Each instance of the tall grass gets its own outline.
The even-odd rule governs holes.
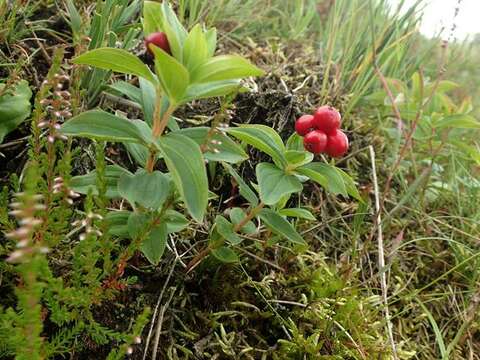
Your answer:
[[[419,67],[427,53],[428,49],[411,57],[412,50],[418,39],[418,35],[416,31],[420,21],[421,0],[417,2],[405,11],[398,7],[392,9],[388,1],[384,0],[372,0],[373,12],[373,23],[370,19],[369,12],[370,1],[358,0],[343,0],[333,2],[333,6],[325,22],[319,22],[318,41],[320,50],[319,55],[326,66],[326,71],[334,76],[336,82],[328,82],[328,77],[324,78],[321,91],[325,101],[329,97],[337,98],[342,95],[348,94],[348,100],[345,113],[349,113],[361,100],[364,96],[380,85],[372,64],[375,51],[378,66],[386,77],[401,78],[409,78]],[[372,30],[375,34],[375,44],[372,44]]]
[[[257,39],[264,39],[270,37],[279,37],[287,39],[298,39],[313,29],[309,28],[317,16],[316,9],[317,0],[212,0],[208,1],[198,0],[179,0],[174,2],[177,6],[180,18],[189,25],[199,22],[203,22],[210,26],[218,26],[232,37],[238,39],[249,37]]]

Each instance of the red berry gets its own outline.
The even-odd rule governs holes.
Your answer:
[[[324,132],[328,135],[334,134],[336,130],[340,128],[341,118],[341,114],[334,108],[330,106],[322,106],[315,111],[314,116],[313,124],[315,128]]]
[[[152,33],[145,38],[145,45],[149,54],[153,56],[153,52],[150,48],[150,44],[152,44],[160,48],[166,52],[167,53],[171,55],[171,51],[168,39],[165,33],[163,32],[154,32],[156,33]]]
[[[327,143],[327,136],[324,132],[317,130],[313,130],[305,135],[304,140],[304,146],[306,150],[312,153],[317,154],[321,153],[326,149]]]
[[[313,121],[314,117],[311,115],[304,115],[302,116],[296,120],[295,125],[295,129],[298,135],[303,136],[304,136],[310,132],[313,128]]]
[[[344,155],[348,150],[349,144],[348,139],[345,133],[340,130],[336,130],[334,134],[328,136],[328,140],[326,148],[326,153],[332,157],[340,157]]]

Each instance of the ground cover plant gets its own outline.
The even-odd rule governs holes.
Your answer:
[[[480,304],[479,270],[479,123],[476,97],[478,44],[426,39],[415,30],[421,19],[421,1],[405,11],[391,7],[387,1],[272,0],[266,1],[211,0],[147,1],[129,0],[38,2],[0,0],[0,284],[0,359],[478,359],[480,351],[478,308]]]

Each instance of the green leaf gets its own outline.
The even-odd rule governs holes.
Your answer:
[[[95,169],[86,175],[76,176],[71,179],[69,183],[69,187],[74,191],[81,194],[87,194],[91,191],[93,195],[98,195],[97,182],[97,174]],[[117,165],[108,165],[105,169],[106,194],[104,195],[108,198],[119,198],[120,194],[118,193],[117,184],[120,177],[125,174],[132,175],[129,171]]]
[[[262,125],[242,125],[238,127],[228,129],[228,133],[240,140],[262,151],[271,156],[274,162],[281,167],[287,164],[284,156],[285,146],[281,138],[277,132],[268,126]]]
[[[283,170],[272,164],[266,163],[259,163],[256,168],[256,174],[260,190],[260,197],[266,205],[274,205],[285,195],[302,191],[303,187],[299,180],[293,175],[286,174]]]
[[[129,201],[133,205],[138,204],[144,207],[156,210],[161,207],[169,195],[171,190],[169,178],[164,174],[158,171],[156,171],[149,173],[142,169],[137,171],[134,175],[126,174],[121,176],[118,182],[118,191],[121,196]]]
[[[108,234],[121,238],[129,238],[128,225],[128,219],[132,213],[129,211],[113,211],[106,214],[105,220],[108,226]]]
[[[433,83],[426,86],[426,91],[424,92],[428,95],[429,95],[434,91],[440,93],[444,93],[449,92],[456,89],[460,87],[460,85],[452,81],[446,80],[442,80],[437,83]]]
[[[74,117],[63,124],[60,131],[65,135],[85,137],[100,140],[104,140],[118,142],[132,142],[147,145],[152,142],[152,139],[144,134],[134,121],[131,121],[122,117],[116,116],[100,110],[92,110],[80,114]]]
[[[148,147],[137,143],[127,142],[122,143],[126,148],[129,153],[140,166],[145,167],[148,158],[150,153]],[[131,120],[139,129],[142,133],[144,138],[150,138],[151,136],[152,130],[148,124],[144,121],[140,120]],[[159,157],[157,154],[157,158]]]
[[[236,207],[231,209],[230,214],[230,218],[233,224],[236,225],[240,223],[246,217],[246,213],[240,208]],[[252,221],[248,221],[240,230],[241,232],[245,234],[253,234],[257,232],[257,229],[255,225]]]
[[[146,214],[134,212],[132,212],[129,217],[127,223],[128,229],[128,233],[131,239],[135,240],[139,238],[143,238],[147,235],[150,221],[151,221],[151,217]]]
[[[304,165],[309,163],[314,160],[314,156],[312,153],[305,151],[287,150],[285,153],[285,157],[288,163],[288,167],[291,168],[296,168]]]
[[[298,218],[314,221],[316,220],[316,219],[313,214],[309,211],[305,209],[301,208],[285,208],[287,209],[283,209],[279,210],[279,214],[283,216]]]
[[[193,218],[202,223],[208,201],[208,181],[203,157],[199,147],[193,140],[183,135],[176,133],[172,133],[161,137],[158,143],[165,160],[167,166],[172,175],[172,177],[181,196],[185,203],[187,209]]]
[[[475,129],[480,129],[480,122],[472,116],[464,114],[459,114],[455,115],[446,116],[441,119],[433,126],[438,129],[450,127],[451,128]]]
[[[187,89],[184,97],[181,103],[185,103],[196,99],[200,99],[225,96],[232,93],[237,90],[241,88],[241,84],[239,80],[227,80],[223,81],[219,81],[197,84],[191,84]]]
[[[4,95],[0,96],[0,143],[2,143],[6,135],[12,131],[26,119],[28,118],[31,112],[31,108],[30,99],[32,94],[27,81],[22,80],[14,87],[13,91],[7,91]],[[0,83],[0,91],[3,91],[5,85]]]
[[[170,209],[166,211],[164,216],[162,218],[162,222],[163,220],[166,224],[168,233],[174,233],[179,232],[186,228],[188,226],[189,222],[185,216],[177,211]]]
[[[192,83],[199,83],[235,79],[239,79],[252,76],[260,76],[264,74],[262,70],[256,67],[243,57],[235,55],[223,55],[212,57],[200,66],[195,69],[192,74]]]
[[[183,52],[184,43],[187,36],[187,32],[178,19],[168,2],[162,2],[162,30],[166,33],[169,43],[172,52],[174,56],[178,61],[182,62]]]
[[[180,134],[187,136],[196,142],[199,146],[206,146],[207,151],[204,152],[204,157],[210,161],[222,161],[230,163],[238,163],[248,159],[248,156],[240,145],[239,145],[223,133],[216,131],[210,137],[210,142],[207,144],[207,138],[211,128],[205,127],[192,127],[180,130]],[[218,152],[214,152],[215,148]]]
[[[345,186],[347,193],[352,197],[362,202],[364,202],[364,200],[361,196],[353,179],[344,171],[338,168],[335,168],[338,173],[342,176]]]
[[[305,245],[305,242],[301,236],[289,222],[278,213],[270,209],[262,209],[259,216],[266,226],[275,233],[282,236],[286,238],[293,243]]]
[[[239,187],[239,192],[251,205],[256,206],[257,206],[259,202],[258,198],[253,190],[248,186],[237,172],[228,164],[224,163],[222,164],[229,174],[234,178],[237,183]]]
[[[287,141],[286,146],[287,150],[299,151],[300,152],[305,152],[303,141],[303,137],[299,136],[297,133],[293,133],[289,138]]]
[[[145,37],[152,33],[161,31],[163,27],[162,22],[162,8],[160,3],[152,1],[145,1],[143,5],[144,6],[143,11],[143,28]]]
[[[144,117],[145,122],[151,126],[153,122],[153,116],[155,109],[156,93],[156,89],[154,85],[150,82],[140,78],[139,83],[140,82],[142,111],[143,111]]]
[[[211,28],[206,32],[205,36],[207,44],[207,56],[211,58],[214,54],[216,49],[217,41],[217,32],[216,28]]]
[[[227,263],[235,263],[239,262],[239,260],[238,256],[232,249],[222,246],[222,247],[215,249],[212,250],[212,255],[217,259],[222,262]]]
[[[79,36],[79,35],[81,31],[82,22],[82,18],[80,14],[75,6],[73,2],[73,0],[68,0],[65,2],[66,8],[66,12],[68,16],[69,20],[68,22],[72,31],[73,37]],[[75,40],[74,43],[75,45]]]
[[[208,55],[208,51],[206,38],[201,26],[198,24],[192,28],[185,41],[183,51],[183,63],[189,71],[193,70],[204,62]]]
[[[109,84],[109,88],[118,92],[139,105],[143,104],[142,103],[142,96],[140,88],[137,87],[125,81],[116,81],[116,82],[110,85]]]
[[[179,103],[183,97],[189,84],[189,75],[188,71],[181,63],[161,49],[151,44],[150,48],[154,52],[155,60],[155,68],[160,83],[163,90],[168,96],[170,101],[175,103]]]
[[[98,48],[84,53],[73,59],[73,63],[78,64],[91,66],[106,70],[110,70],[125,74],[129,74],[145,78],[153,83],[157,83],[156,79],[148,67],[137,57],[125,50],[114,48]]]
[[[217,215],[215,221],[216,231],[225,239],[232,245],[237,245],[241,243],[242,239],[233,231],[234,225],[231,223],[224,217],[220,215]]]
[[[334,166],[316,162],[308,164],[296,169],[296,173],[297,172],[308,177],[312,180],[318,183],[328,191],[337,194],[341,194],[347,197],[347,191],[343,177],[337,170]]]
[[[167,224],[162,223],[152,229],[142,242],[141,247],[142,252],[152,265],[157,265],[160,261],[160,260],[164,253],[166,246],[168,237]]]

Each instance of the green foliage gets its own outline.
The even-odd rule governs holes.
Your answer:
[[[479,195],[478,99],[466,97],[462,86],[443,78],[447,75],[463,85],[465,75],[457,63],[436,75],[425,57],[433,43],[417,36],[419,3],[403,12],[389,9],[387,1],[294,1],[178,0],[171,7],[168,2],[111,0],[92,2],[65,1],[65,16],[72,31],[75,67],[61,66],[60,50],[50,57],[24,47],[32,59],[43,56],[53,67],[36,94],[27,157],[9,144],[2,146],[1,182],[19,159],[16,171],[0,195],[1,257],[8,260],[20,250],[19,261],[1,261],[0,358],[45,359],[69,356],[123,359],[133,350],[138,357],[143,328],[150,319],[146,305],[159,305],[151,329],[158,327],[158,358],[364,359],[393,357],[387,334],[377,274],[388,274],[388,301],[398,359],[465,357],[476,351],[479,267],[478,251]],[[320,101],[341,107],[353,150],[348,157],[328,163],[304,150],[300,136],[288,137],[293,117]],[[44,128],[37,125],[54,117],[42,101],[58,98],[56,77],[67,72],[73,117],[66,116]],[[305,49],[297,42],[290,43],[284,54],[272,38],[316,44],[319,70],[308,75],[291,56]],[[153,47],[153,60],[143,53],[140,36],[166,31],[173,55]],[[8,16],[0,0],[0,13],[6,21],[0,33],[11,47],[19,19],[29,19],[33,6]],[[29,232],[30,241],[25,248],[19,238],[2,236],[23,229],[29,217],[18,217],[15,208],[32,206],[34,218],[42,221]],[[27,82],[21,80],[24,95],[12,122],[2,135],[0,116],[0,138],[31,115]],[[384,233],[386,266],[377,265],[376,229]],[[42,60],[34,71],[19,72],[32,85],[43,81]],[[371,159],[365,149],[373,145],[380,189],[373,189]],[[374,194],[381,200],[382,223],[372,222]],[[3,97],[17,93],[15,86],[0,88],[0,114]],[[265,74],[251,60],[270,70],[266,79],[245,79]],[[264,101],[264,96],[283,99],[274,105]],[[55,41],[39,31],[33,39]],[[227,54],[232,48],[251,57]],[[259,91],[248,93],[246,85]],[[456,47],[447,56],[458,54]]]
[[[7,84],[0,84],[0,143],[2,143],[5,136],[17,127],[24,121],[27,119],[31,112],[30,100],[32,93],[27,82],[25,81],[21,81],[16,84],[10,86]]]
[[[127,51],[122,49],[108,48],[99,48],[90,51],[79,56],[72,61],[76,64],[81,64],[93,66],[102,69],[126,74],[130,74],[142,77],[154,83],[156,82],[155,78],[147,66],[135,56],[131,54]]]

